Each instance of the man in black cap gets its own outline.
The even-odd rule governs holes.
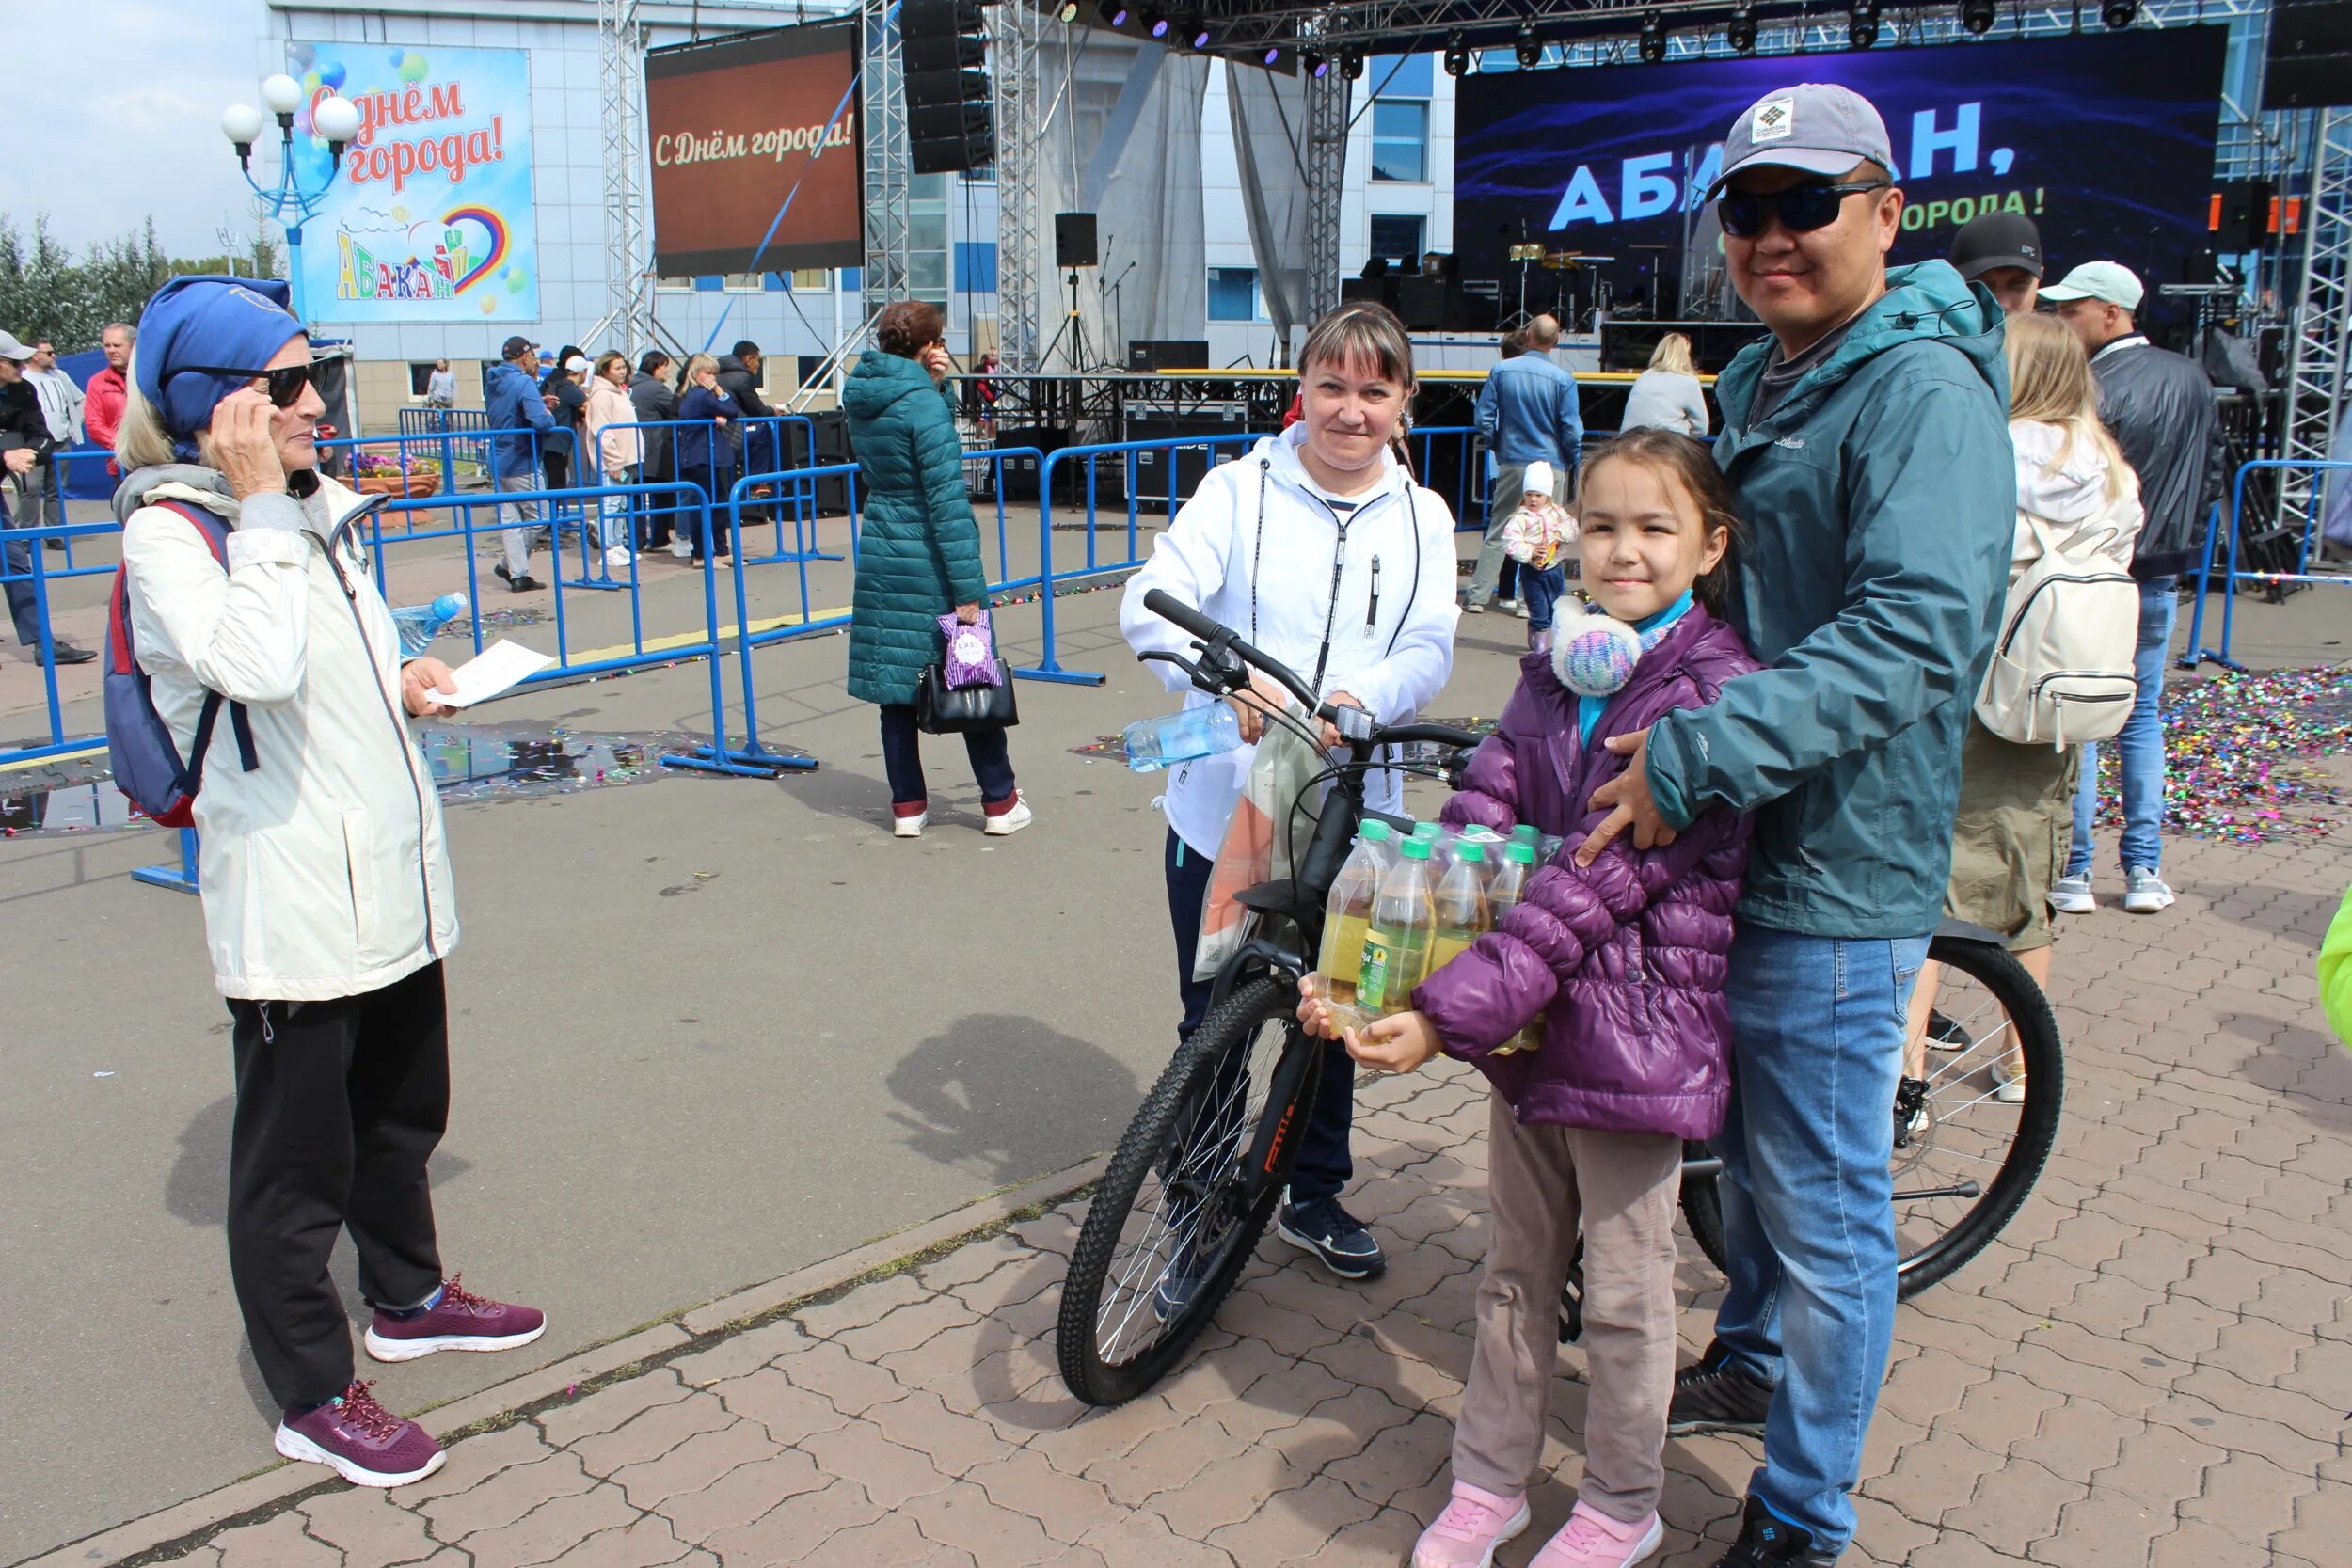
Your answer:
[[[2044,271],[2043,254],[2036,225],[2024,213],[1997,210],[1979,214],[1958,230],[1948,259],[1966,282],[1985,284],[2009,314],[2035,311]]]

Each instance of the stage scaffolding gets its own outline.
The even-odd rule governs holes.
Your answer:
[[[598,0],[600,119],[608,308],[604,319],[584,337],[587,341],[607,341],[604,334],[614,333],[632,361],[653,342],[652,298],[646,243],[645,188],[642,179],[644,156],[643,68],[646,43],[639,18],[640,0]]]
[[[2315,144],[2304,221],[2304,266],[2293,329],[2283,456],[2294,463],[2328,460],[2344,410],[2347,337],[2352,335],[2352,107],[2316,111]],[[2311,539],[2322,509],[2323,487],[2313,470],[2281,469],[2280,526],[2299,540]]]
[[[1048,98],[1039,78],[1045,19],[1025,6],[1004,4],[992,8],[992,71],[996,116],[998,233],[996,314],[999,354],[1004,367],[1013,371],[1035,371],[1042,345],[1039,293],[1044,273],[1043,223],[1039,196],[1039,163],[1044,133],[1043,109]]]

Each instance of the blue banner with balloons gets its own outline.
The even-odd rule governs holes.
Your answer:
[[[539,317],[528,54],[519,50],[392,47],[382,44],[291,43],[289,67],[312,103],[338,92],[359,109],[362,122],[319,214],[306,226],[301,260],[305,308],[315,321],[361,325],[533,322]],[[297,154],[312,163],[303,182],[310,185],[326,172],[330,149],[311,132],[308,105],[296,116]]]

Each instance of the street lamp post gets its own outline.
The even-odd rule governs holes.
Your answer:
[[[267,127],[262,112],[244,103],[232,105],[222,114],[221,130],[234,146],[241,169],[267,214],[277,219],[286,231],[291,298],[294,315],[308,325],[302,270],[302,225],[319,210],[338,169],[345,146],[358,135],[361,121],[358,107],[333,92],[318,100],[310,108],[311,130],[328,144],[329,159],[326,176],[313,187],[305,189],[299,177],[294,150],[295,117],[305,98],[299,82],[280,72],[261,83],[261,96],[281,133],[280,172],[274,189],[263,187],[251,174],[252,147]]]

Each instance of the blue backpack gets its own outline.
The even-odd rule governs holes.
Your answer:
[[[110,600],[107,660],[103,699],[113,784],[151,820],[167,827],[193,827],[193,801],[200,786],[203,763],[225,698],[208,689],[194,734],[189,757],[183,763],[169,727],[153,705],[150,678],[136,660],[127,597],[127,567],[118,568]],[[226,574],[227,524],[208,511],[167,499],[156,504],[180,515],[203,536]],[[246,704],[228,703],[244,771],[255,771],[258,764]]]

